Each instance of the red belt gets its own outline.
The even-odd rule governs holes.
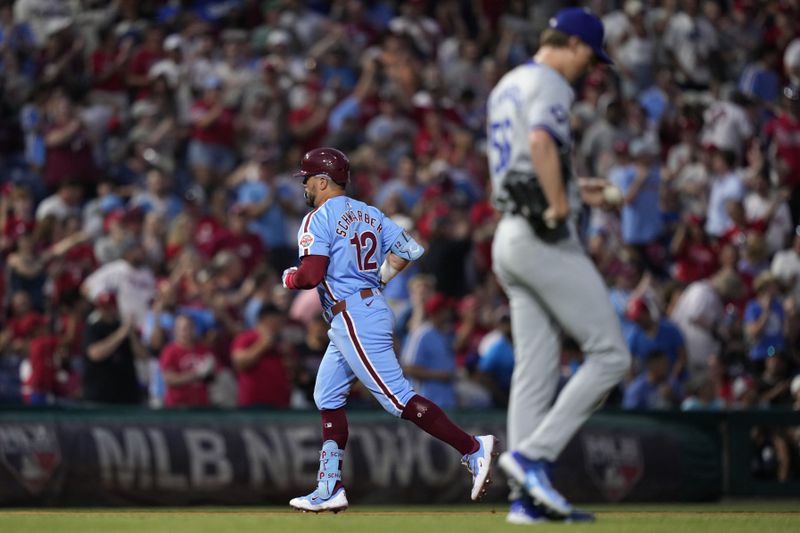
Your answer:
[[[340,300],[334,304],[331,308],[331,316],[335,316],[342,312],[346,310],[346,300]],[[361,289],[359,293],[362,300],[374,296],[373,289]]]

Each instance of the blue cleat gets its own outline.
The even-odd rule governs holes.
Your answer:
[[[498,440],[492,435],[476,436],[475,438],[479,444],[479,449],[475,452],[471,454],[463,456],[462,463],[472,475],[472,482],[471,499],[476,502],[482,498],[491,482],[491,467],[494,460],[499,454],[497,450],[498,446]]]
[[[337,513],[347,509],[348,503],[345,490],[340,484],[329,498],[322,498],[317,489],[310,494],[305,496],[294,498],[289,502],[290,506],[300,511],[317,513],[322,512],[330,512]]]
[[[562,520],[570,523],[588,523],[595,522],[596,518],[594,513],[587,511],[577,510],[579,509],[573,509],[569,515]]]
[[[525,496],[518,499],[512,500],[506,522],[517,525],[528,525],[549,522],[584,523],[594,522],[595,518],[594,514],[586,511],[574,510],[566,517],[557,516],[547,512],[540,506],[535,505],[530,498]]]
[[[523,497],[512,501],[510,507],[506,520],[508,523],[518,525],[529,525],[547,522],[548,518],[544,512],[538,507],[534,505],[530,498]]]
[[[500,456],[499,464],[506,474],[521,484],[536,504],[540,505],[546,510],[564,519],[573,512],[573,508],[560,493],[553,488],[548,475],[548,462],[541,460],[529,460],[518,452],[505,452]]]

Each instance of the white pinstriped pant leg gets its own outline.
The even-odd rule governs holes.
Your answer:
[[[404,375],[394,351],[393,338],[393,315],[382,296],[375,296],[364,300],[357,298],[349,298],[346,311],[340,313],[333,318],[329,332],[329,337],[346,362],[351,371],[370,391],[384,408],[393,415],[399,417],[408,401],[415,393],[410,383]],[[318,374],[317,380],[341,379],[341,375],[330,376]],[[337,385],[333,382],[325,389],[336,390]]]

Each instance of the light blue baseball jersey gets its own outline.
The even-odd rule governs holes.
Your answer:
[[[403,233],[402,229],[378,209],[365,203],[346,196],[339,196],[330,199],[306,215],[298,232],[299,257],[317,255],[329,257],[330,261],[323,281],[318,287],[323,308],[327,310],[335,303],[363,289],[379,287],[380,267],[386,255]]]
[[[381,293],[375,291],[369,298],[349,297],[366,288],[373,289],[379,287],[380,266],[393,246],[402,247],[403,230],[376,208],[345,196],[339,196],[330,199],[303,219],[298,235],[299,257],[317,255],[329,257],[329,264],[324,278],[318,289],[323,306],[328,312],[335,302],[346,299],[346,309],[331,318],[328,335],[331,340],[318,370],[314,395],[315,403],[320,410],[337,409],[345,405],[354,378],[358,378],[370,391],[387,411],[400,417],[406,404],[415,393],[411,385],[403,374],[394,350],[392,331],[393,316]]]

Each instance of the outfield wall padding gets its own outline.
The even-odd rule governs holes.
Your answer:
[[[238,411],[153,411],[116,409],[68,411],[0,411],[0,505],[110,505],[285,504],[292,497],[309,492],[315,484],[320,436],[317,413]],[[596,414],[568,447],[555,468],[556,485],[570,498],[582,502],[619,501],[698,501],[719,498],[722,488],[722,467],[716,430],[628,414]],[[350,412],[351,429],[343,469],[350,500],[359,503],[447,503],[468,501],[469,476],[460,463],[459,454],[408,423],[379,412]],[[502,412],[453,414],[470,432],[495,434],[505,441],[505,420]],[[490,501],[504,501],[506,494],[505,479],[495,470],[496,481],[486,498]]]

